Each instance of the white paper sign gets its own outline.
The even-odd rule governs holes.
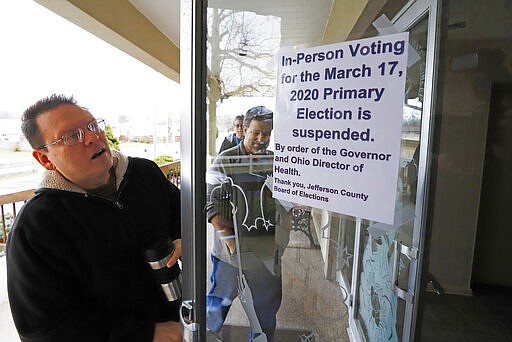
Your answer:
[[[284,48],[279,52],[274,134],[275,148],[273,194],[275,198],[393,225],[400,148],[401,130],[407,62],[408,32],[311,48]]]

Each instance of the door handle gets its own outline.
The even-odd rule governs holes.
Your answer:
[[[392,276],[392,284],[393,292],[400,298],[404,300],[409,303],[412,303],[414,298],[414,292],[400,288],[398,284],[400,257],[400,255],[404,255],[410,259],[417,259],[418,253],[418,249],[415,247],[409,247],[394,239],[394,250]]]
[[[199,324],[194,322],[193,307],[193,303],[192,299],[187,301],[183,301],[180,308],[179,313],[181,322],[184,328],[183,333],[183,341],[188,342],[199,342]]]

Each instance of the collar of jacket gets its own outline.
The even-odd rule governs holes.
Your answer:
[[[58,171],[54,170],[48,170],[44,172],[44,173],[41,181],[37,188],[39,189],[44,188],[56,189],[61,190],[79,193],[87,194],[87,191],[79,187],[75,184],[69,181],[61,175]],[[120,184],[126,172],[128,165],[128,157],[124,155],[117,150],[111,149],[112,156],[115,169],[116,181],[116,188],[119,189]]]

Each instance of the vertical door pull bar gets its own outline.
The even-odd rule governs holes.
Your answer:
[[[408,290],[405,290],[399,287],[398,284],[400,258],[400,254],[404,255],[410,259],[417,259],[418,253],[418,249],[415,247],[409,247],[394,239],[394,251],[393,262],[392,285],[394,293],[400,298],[404,300],[409,303],[412,303],[414,298],[414,293]]]

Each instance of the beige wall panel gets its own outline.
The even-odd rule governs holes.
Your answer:
[[[332,8],[331,15],[324,34],[324,42],[328,44],[360,38],[375,19],[388,0],[362,0],[358,1],[350,0],[335,0]]]

